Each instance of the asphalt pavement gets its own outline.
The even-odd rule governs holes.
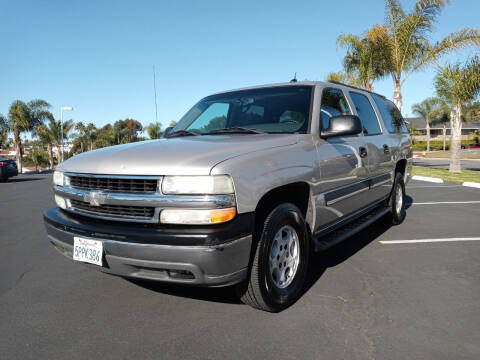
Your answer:
[[[414,158],[414,165],[421,166],[437,168],[441,168],[448,169],[449,165],[450,159],[440,159],[418,158]],[[480,159],[461,159],[461,166],[463,170],[471,170],[480,171]]]
[[[480,359],[480,241],[474,241],[480,237],[480,190],[449,184],[435,184],[412,181],[407,188],[409,206],[405,223],[392,227],[380,221],[343,243],[314,257],[305,291],[301,299],[288,309],[278,314],[260,312],[238,302],[230,288],[218,289],[191,288],[128,280],[99,272],[70,260],[56,252],[47,240],[42,221],[42,211],[52,205],[51,175],[21,175],[0,186],[0,359],[13,359],[299,359]],[[388,243],[396,240],[415,240],[424,242]]]

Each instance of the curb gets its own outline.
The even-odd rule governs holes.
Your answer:
[[[415,176],[412,177],[412,180],[426,181],[429,182],[437,183],[441,183],[445,182],[443,180],[439,178],[429,177],[415,175]]]
[[[461,185],[463,186],[468,187],[480,188],[480,183],[474,182],[465,182]]]

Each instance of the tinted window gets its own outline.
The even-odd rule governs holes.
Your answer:
[[[340,89],[330,88],[325,88],[322,93],[321,108],[321,123],[322,129],[328,129],[330,122],[330,118],[334,116],[343,115],[350,115],[351,113],[348,103],[343,93]]]
[[[375,102],[377,106],[384,121],[386,127],[389,133],[408,133],[407,127],[400,112],[393,102],[392,102],[377,95],[372,95]]]
[[[360,93],[350,92],[350,95],[356,109],[358,116],[362,122],[363,130],[365,135],[372,135],[381,133],[380,127],[376,115],[372,106],[368,98]]]
[[[210,96],[197,103],[179,122],[173,130],[174,131],[185,129],[192,130],[201,134],[206,134],[210,131],[222,128],[237,127],[254,128],[270,133],[306,133],[308,128],[312,86],[295,86],[275,87],[236,91]]]

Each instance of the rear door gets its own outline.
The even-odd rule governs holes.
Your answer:
[[[369,194],[372,201],[378,200],[380,198],[387,196],[390,192],[392,185],[392,155],[391,143],[388,132],[383,129],[374,108],[369,94],[351,90],[349,93],[356,114],[362,122],[364,137],[367,149],[367,169],[371,190]]]

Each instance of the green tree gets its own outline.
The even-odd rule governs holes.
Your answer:
[[[337,82],[346,84],[357,87],[362,87],[362,84],[360,80],[352,74],[348,74],[344,71],[340,71],[338,72],[332,72],[327,75],[326,80],[326,81],[331,82]]]
[[[147,133],[150,139],[158,139],[162,137],[163,132],[161,128],[161,123],[155,122],[157,123],[150,123],[146,128]]]
[[[349,34],[340,35],[337,40],[337,45],[346,48],[347,52],[343,60],[343,66],[345,70],[346,79],[358,86],[362,87],[370,91],[373,89],[373,82],[378,79],[384,77],[390,66],[388,55],[390,48],[388,40],[389,37],[387,28],[383,26],[375,25],[372,29],[368,30],[363,37],[355,35]]]
[[[365,84],[376,78],[369,74],[391,75],[394,87],[394,102],[401,111],[402,105],[402,87],[411,74],[424,69],[436,62],[443,56],[469,46],[480,46],[480,30],[471,28],[466,28],[450,33],[440,41],[432,43],[429,39],[439,15],[449,0],[417,0],[411,12],[407,13],[402,7],[399,0],[386,0],[386,26],[374,25],[363,38],[352,34],[340,35],[338,44],[346,46],[348,51],[344,61],[346,68],[356,69],[357,73],[366,73],[361,77]],[[368,43],[374,44],[373,59],[369,56],[368,46],[363,46]]]
[[[421,70],[435,62],[442,56],[470,45],[480,46],[480,33],[479,29],[466,28],[450,33],[438,42],[431,43],[429,37],[432,33],[434,24],[448,0],[418,0],[410,13],[405,12],[398,0],[386,0],[386,25],[389,36],[385,47],[389,48],[388,59],[384,62],[387,66],[386,70],[392,77],[394,85],[394,101],[398,108],[402,108],[402,97],[401,88],[410,75],[415,72]]]
[[[44,151],[43,146],[35,145],[30,153],[27,158],[29,160],[33,163],[35,167],[35,171],[38,172],[38,167],[41,166],[47,165],[49,161],[49,157],[48,154]]]
[[[13,134],[13,139],[16,150],[16,156],[18,169],[21,174],[23,166],[23,149],[21,135],[23,133],[32,131],[37,125],[48,119],[54,119],[53,116],[49,110],[50,104],[43,100],[33,100],[27,103],[25,103],[19,100],[15,100],[11,105],[9,109],[8,120],[9,129]]]
[[[39,124],[35,129],[34,133],[39,139],[47,148],[50,160],[50,166],[53,167],[54,161],[53,148],[56,147],[56,153],[57,161],[60,161],[61,157],[61,124],[60,120],[50,119],[47,124]],[[74,124],[72,120],[68,120],[63,122],[63,136],[64,142],[69,139],[69,134],[72,129]]]
[[[127,118],[127,119],[118,121],[114,123],[113,128],[114,130],[115,144],[121,144],[133,142],[138,140],[138,133],[142,131],[143,128],[140,122],[136,120]]]
[[[414,104],[412,107],[412,112],[424,118],[426,122],[427,149],[428,153],[430,150],[430,127],[433,121],[441,117],[446,110],[447,105],[442,99],[433,97],[431,97],[424,100],[420,103]]]
[[[73,145],[71,151],[72,154],[75,153],[93,150],[96,134],[97,129],[93,123],[86,125],[82,122],[79,122],[75,124],[74,128],[76,132],[74,136]]]
[[[465,105],[475,100],[478,96],[480,92],[480,60],[478,56],[470,60],[464,64],[447,65],[439,68],[435,80],[435,85],[438,96],[445,100],[450,105],[451,141],[450,150],[451,148],[450,172],[460,172],[461,168],[460,164],[461,148],[462,118]]]
[[[0,115],[0,149],[6,146],[8,141],[9,126],[8,125],[7,119],[1,114]]]

